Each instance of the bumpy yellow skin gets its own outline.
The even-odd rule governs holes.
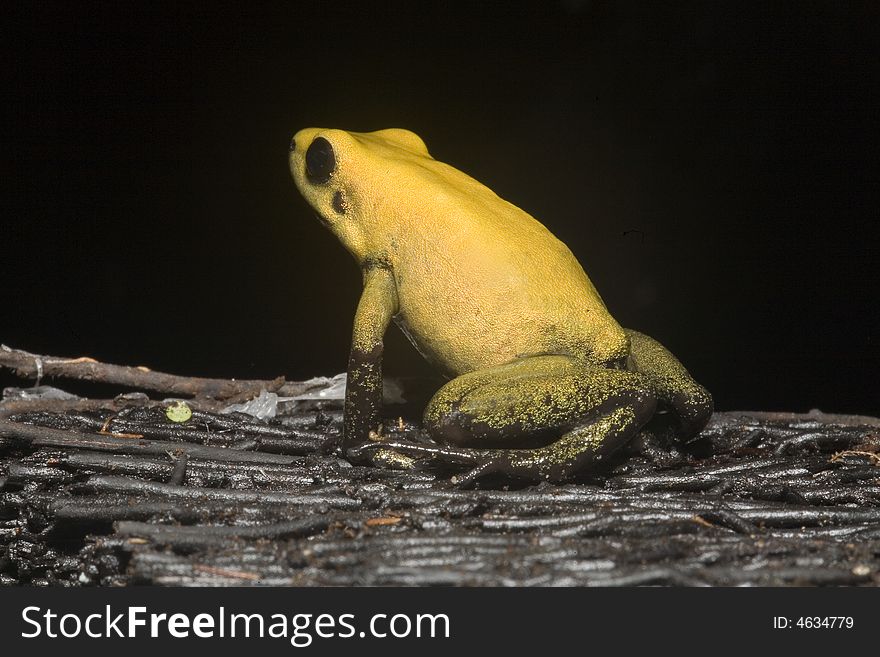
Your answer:
[[[534,478],[563,479],[627,441],[654,416],[658,403],[678,414],[681,436],[700,430],[711,412],[711,398],[658,342],[617,325],[575,256],[537,220],[464,173],[431,157],[423,141],[411,131],[392,129],[363,134],[333,129],[310,128],[299,131],[291,141],[290,168],[298,189],[326,225],[358,261],[364,273],[364,292],[355,317],[346,407],[345,440],[348,447],[364,441],[379,422],[382,336],[393,319],[423,356],[453,379],[437,393],[425,412],[425,428],[441,442],[467,448],[442,452],[448,457],[478,464],[465,482],[491,472]]]

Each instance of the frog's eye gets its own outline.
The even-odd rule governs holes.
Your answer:
[[[325,183],[329,180],[335,169],[336,165],[335,155],[332,146],[329,141],[322,137],[318,137],[312,142],[307,151],[305,156],[306,172],[308,179],[313,183],[320,184]]]

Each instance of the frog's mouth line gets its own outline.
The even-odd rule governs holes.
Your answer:
[[[324,216],[319,213],[315,213],[315,215],[320,222],[323,226],[329,229],[331,226],[331,222],[324,217]]]

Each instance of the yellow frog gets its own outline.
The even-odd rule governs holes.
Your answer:
[[[498,473],[512,477],[559,481],[602,459],[635,436],[660,411],[673,413],[677,437],[688,438],[703,429],[714,408],[711,397],[664,347],[646,335],[619,327],[573,254],[537,220],[464,173],[432,158],[420,136],[401,128],[362,133],[308,127],[296,133],[290,144],[289,163],[296,186],[326,227],[341,241],[362,267],[364,288],[355,316],[344,413],[343,444],[353,458],[390,445],[398,451],[427,452],[474,466],[459,482],[468,486],[484,475]],[[445,448],[432,450],[416,443],[369,443],[368,436],[380,426],[383,335],[393,319],[422,355],[451,378],[434,396],[424,413],[424,429]]]

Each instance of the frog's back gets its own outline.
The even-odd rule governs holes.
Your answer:
[[[626,356],[628,341],[621,328],[610,315],[595,288],[570,250],[537,220],[464,173],[428,157],[418,165],[422,168],[419,184],[407,190],[409,202],[397,205],[398,244],[404,239],[407,246],[394,256],[401,311],[397,321],[424,356],[453,375],[507,362],[527,354],[564,353],[595,362],[610,362]]]

